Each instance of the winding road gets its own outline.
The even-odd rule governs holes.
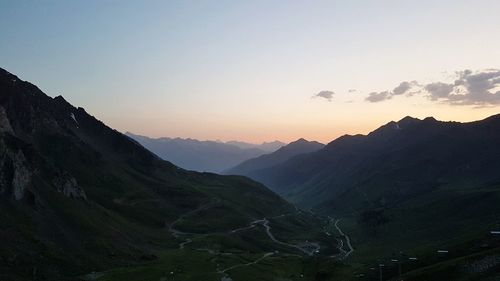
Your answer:
[[[222,201],[218,198],[214,198],[209,202],[181,215],[169,224],[167,222],[168,230],[175,238],[184,240],[179,243],[179,249],[183,250],[187,244],[191,243],[193,236],[204,236],[216,234],[231,234],[255,228],[259,225],[263,226],[267,235],[274,243],[296,249],[311,257],[312,256],[320,251],[320,247],[319,243],[306,241],[300,244],[293,244],[284,242],[277,239],[272,232],[269,219],[274,219],[284,217],[293,214],[293,212],[283,214],[271,217],[255,220],[249,223],[249,225],[231,230],[226,232],[202,233],[195,233],[182,231],[175,228],[175,225],[185,218],[198,212],[210,208]],[[251,262],[239,264],[223,269],[217,269],[216,272],[222,275],[221,281],[233,281],[228,274],[228,272],[237,268],[245,267],[254,265],[271,256],[279,252],[277,251],[266,253],[257,259]],[[338,225],[339,220],[336,220],[335,226],[341,235],[345,237],[350,250],[350,251],[343,256],[347,257],[353,250],[350,244],[349,237],[342,232]],[[224,253],[205,248],[194,249],[200,251],[205,251],[214,256],[223,255],[234,255],[228,252]],[[84,276],[88,280],[95,280],[103,276],[105,272],[93,272]],[[300,256],[295,254],[287,254],[290,256]],[[296,212],[301,212],[296,206]],[[342,241],[342,245],[340,248],[344,247]]]
[[[242,267],[248,266],[256,264],[266,258],[274,254],[273,252],[270,252],[265,254],[261,257],[252,262],[250,262],[248,263],[235,265],[222,270],[216,271],[221,274],[225,274],[226,272],[237,268]]]
[[[352,246],[351,241],[349,236],[344,233],[338,225],[341,220],[342,219],[339,219],[335,220],[334,226],[342,237],[345,239],[347,247],[348,247],[348,251],[342,248],[344,248],[344,244],[343,240],[340,240],[338,248],[343,254],[343,257],[340,259],[344,259],[346,258],[354,252],[354,248]],[[330,221],[333,221],[332,217],[331,219],[330,217]]]
[[[175,238],[180,238],[181,236],[188,235],[201,235],[197,233],[195,233],[184,232],[174,228],[175,224],[176,224],[186,217],[202,210],[210,208],[212,205],[216,205],[222,201],[218,198],[213,198],[212,201],[186,213],[180,216],[175,220],[171,223],[169,225],[169,230]],[[179,244],[179,249],[184,249],[185,245],[192,242],[192,239],[188,238],[187,237],[184,241]]]
[[[284,242],[279,240],[272,234],[269,220],[266,218],[256,220],[251,222],[249,226],[236,229],[231,231],[231,233],[235,233],[239,231],[247,230],[253,228],[260,223],[264,227],[269,238],[275,243],[285,246],[297,249],[302,252],[310,256],[314,255],[316,253],[320,250],[320,246],[318,243],[310,242],[305,242],[302,244],[292,244]],[[276,218],[283,217],[289,214],[278,215],[272,218]]]
[[[192,239],[184,236],[202,236],[214,234],[228,234],[230,235],[242,231],[252,229],[260,225],[264,227],[267,235],[274,243],[296,249],[311,257],[320,250],[320,246],[318,243],[306,241],[300,244],[293,244],[284,242],[277,239],[272,232],[269,219],[272,219],[284,217],[294,213],[286,213],[272,217],[255,220],[251,222],[246,226],[231,230],[227,232],[207,233],[194,233],[186,232],[176,229],[175,225],[187,217],[195,213],[209,208],[221,202],[220,198],[213,198],[211,202],[205,204],[193,210],[186,212],[168,225],[168,229],[174,237],[183,240],[179,245],[179,249],[184,249],[186,245],[192,242]],[[234,269],[253,265],[276,253],[274,252],[269,252],[254,261],[247,263],[235,265],[221,270],[217,270],[217,273],[223,274],[222,280],[233,280],[228,276],[227,272]],[[215,255],[219,254],[218,252],[205,248],[197,249],[197,250],[206,251],[210,254]],[[232,253],[223,253],[227,255]]]

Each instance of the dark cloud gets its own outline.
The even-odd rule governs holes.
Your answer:
[[[329,101],[331,101],[335,93],[331,91],[322,91],[314,95],[313,96],[312,98],[323,98]]]
[[[402,82],[391,91],[376,92],[370,93],[366,100],[370,102],[378,102],[390,99],[394,96],[401,95],[411,96],[415,94],[424,93],[428,99],[454,105],[472,105],[481,106],[496,105],[500,104],[500,70],[496,69],[489,69],[487,70],[474,72],[470,70],[466,70],[455,73],[454,77],[455,81],[453,83],[437,82],[425,84],[421,84],[416,81],[407,82],[407,81]]]

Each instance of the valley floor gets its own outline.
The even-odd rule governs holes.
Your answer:
[[[252,221],[248,225],[224,232],[202,233],[187,232],[177,228],[177,224],[191,216],[217,205],[221,200],[215,199],[195,209],[185,213],[168,225],[168,230],[178,241],[178,249],[164,250],[157,253],[158,259],[149,263],[110,270],[105,272],[95,272],[85,275],[81,279],[90,280],[108,281],[117,280],[156,280],[208,280],[226,281],[235,280],[317,280],[318,276],[323,276],[321,280],[334,276],[332,269],[341,266],[339,261],[349,255],[338,255],[335,251],[336,246],[344,239],[350,239],[340,230],[340,236],[328,234],[321,229],[322,241],[313,241],[317,236],[317,232],[305,233],[305,237],[311,235],[309,239],[295,238],[287,236],[287,242],[281,239],[286,236],[280,232],[289,229],[288,223],[297,224],[293,220],[298,216],[313,216],[297,209],[296,211]],[[325,229],[331,222],[325,220]],[[277,227],[278,231],[274,232],[273,226]],[[314,218],[322,221],[324,219]]]

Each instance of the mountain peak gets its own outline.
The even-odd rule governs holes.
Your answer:
[[[244,175],[248,175],[260,169],[267,168],[284,162],[296,156],[317,151],[323,148],[325,145],[321,143],[314,141],[309,141],[303,138],[299,138],[299,139],[288,144],[280,148],[272,153],[262,155],[258,157],[247,160],[235,167],[224,172],[228,174]]]
[[[270,145],[283,146],[286,144],[278,140],[273,140],[275,141],[264,142],[263,141],[261,145]]]
[[[396,122],[398,124],[401,126],[403,126],[413,124],[417,122],[422,121],[420,119],[409,116],[407,116]]]
[[[297,140],[290,143],[290,144],[295,143],[306,143],[310,142],[308,141],[307,140],[303,138],[301,138],[297,139]]]
[[[289,148],[287,149],[291,148],[307,146],[324,146],[324,144],[322,144],[316,141],[309,141],[304,138],[300,138],[295,141],[292,142],[287,145],[282,147],[284,149]]]

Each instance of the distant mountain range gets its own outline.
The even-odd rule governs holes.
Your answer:
[[[262,150],[266,152],[266,153],[273,152],[286,145],[287,144],[280,141],[264,142],[260,144],[256,144],[239,141],[233,141],[224,142],[226,143],[224,144],[233,145],[243,149],[253,149],[251,148]]]
[[[254,174],[259,174],[259,170],[269,168],[282,163],[290,159],[295,156],[316,151],[324,147],[324,144],[314,141],[308,141],[304,139],[300,139],[282,147],[276,151],[269,154],[265,154],[255,158],[247,160],[233,168],[223,172],[224,174],[243,175],[251,177]]]
[[[274,151],[284,145],[284,143],[277,141],[259,144],[253,144],[236,141],[225,142],[215,141],[200,141],[195,139],[169,138],[165,137],[161,138],[151,138],[127,132],[126,135],[130,137],[163,159],[171,162],[185,169],[197,171],[217,172],[221,172],[238,164],[248,159],[256,157]]]

